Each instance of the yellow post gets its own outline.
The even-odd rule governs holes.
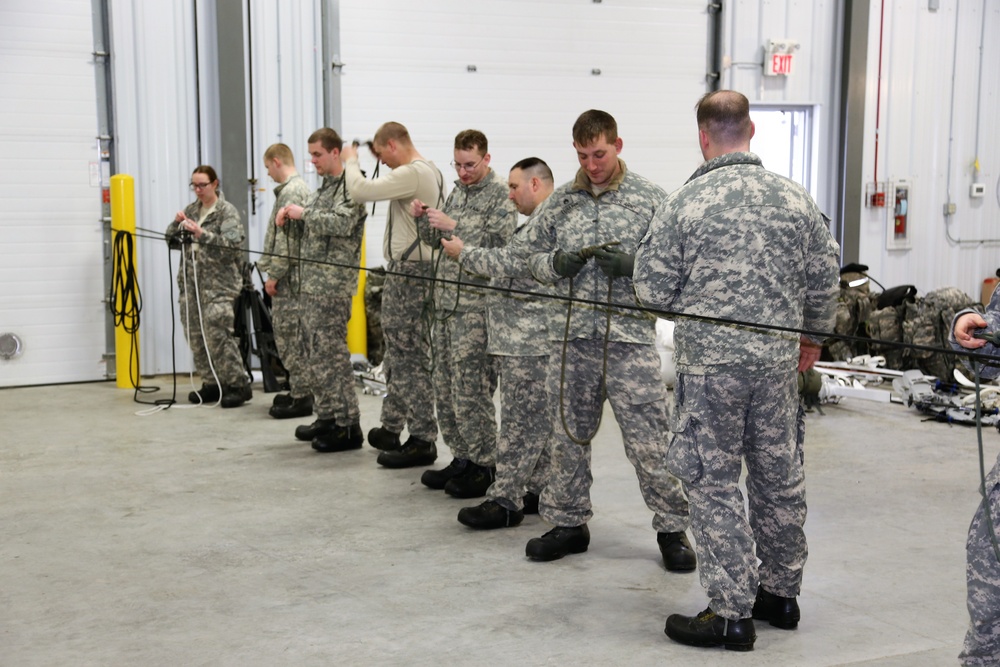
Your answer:
[[[367,271],[361,269],[358,282],[358,289],[352,300],[352,315],[348,325],[347,341],[349,350],[352,354],[360,354],[367,357],[367,323],[364,296]],[[362,239],[360,261],[362,268],[366,265],[365,234]]]
[[[135,329],[137,313],[127,313],[115,324],[116,385],[120,388],[131,388],[139,385],[139,339],[137,330],[134,336],[126,331]],[[111,177],[110,190],[111,228],[113,237],[119,232],[126,232],[134,241],[136,228],[135,217],[134,180],[130,175],[119,174]],[[116,312],[125,312],[131,304],[123,303],[123,295],[118,294],[114,306]],[[112,270],[118,270],[119,266],[114,266]]]

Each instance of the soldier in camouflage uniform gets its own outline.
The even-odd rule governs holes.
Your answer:
[[[497,382],[496,364],[487,351],[486,294],[478,285],[486,284],[488,279],[465,271],[464,267],[439,255],[435,275],[441,282],[435,282],[434,369],[433,375],[438,422],[444,441],[452,451],[453,461],[443,469],[425,471],[420,479],[423,484],[458,498],[471,498],[484,496],[496,476],[496,424],[493,397]],[[509,200],[507,183],[491,169],[486,135],[477,130],[464,130],[455,137],[453,164],[459,176],[442,209],[429,206],[419,199],[411,201],[411,213],[416,219],[421,238],[432,247],[438,247],[442,239],[456,234],[478,247],[493,248],[505,246],[517,225],[517,212]]]
[[[274,189],[275,201],[267,227],[262,255],[257,262],[258,269],[266,273],[268,277],[264,285],[265,292],[272,297],[272,317],[275,339],[284,366],[289,372],[290,394],[277,394],[268,414],[277,419],[309,416],[313,409],[313,398],[303,380],[303,365],[302,350],[306,343],[302,338],[306,332],[301,325],[302,316],[299,311],[299,260],[302,243],[301,225],[276,226],[275,221],[279,210],[291,204],[305,205],[310,193],[309,187],[297,172],[291,148],[284,144],[278,143],[269,146],[264,155],[264,163],[270,177],[278,184]]]
[[[677,377],[667,467],[685,483],[703,581],[710,600],[709,608],[696,616],[670,615],[665,630],[669,637],[684,644],[751,650],[755,639],[754,617],[789,630],[800,620],[797,602],[807,550],[803,526],[806,514],[803,456],[804,425],[797,395],[796,370],[808,370],[819,356],[819,341],[802,340],[797,334],[763,331],[679,318],[675,330]],[[635,292],[643,304],[666,311],[750,321],[815,331],[829,331],[834,323],[838,285],[838,247],[814,201],[800,185],[764,170],[758,157],[748,152],[753,131],[747,98],[730,90],[707,94],[698,105],[699,138],[705,161],[688,182],[661,204],[635,257]],[[744,460],[748,470],[749,524],[738,483]]]
[[[501,381],[501,419],[497,445],[496,479],[486,493],[487,500],[475,507],[464,508],[458,512],[458,521],[476,530],[518,526],[526,513],[537,513],[539,495],[545,486],[549,466],[548,443],[551,433],[546,390],[546,370],[549,353],[549,303],[523,293],[544,292],[545,288],[532,278],[526,260],[514,251],[527,224],[516,232],[509,245],[505,249],[466,248],[463,239],[457,235],[441,241],[449,257],[459,260],[464,270],[493,277],[493,289],[487,296],[488,351],[498,362]],[[541,207],[553,191],[553,176],[547,164],[538,158],[527,158],[514,165],[509,174],[509,196],[520,213],[530,216]]]
[[[967,606],[970,616],[970,622],[960,659],[966,667],[996,665],[1000,654],[1000,557],[994,549],[990,528],[991,522],[994,532],[1000,530],[1000,455],[987,475],[981,490],[983,497],[970,526],[967,541]],[[970,309],[959,312],[953,323],[950,341],[953,348],[978,349],[981,353],[995,357],[1000,356],[1000,346],[971,336],[978,330],[985,328],[992,332],[1000,332],[1000,289],[993,293],[984,316]],[[989,380],[1000,376],[1000,366],[983,366],[980,371],[983,378]]]
[[[220,401],[223,408],[238,407],[251,398],[252,392],[234,335],[234,302],[242,287],[240,267],[244,232],[238,209],[224,199],[216,173],[212,167],[203,164],[194,170],[190,181],[198,199],[177,214],[166,230],[166,239],[170,247],[180,248],[182,252],[182,269],[177,278],[182,322],[192,351],[195,367],[203,382],[201,390],[189,394],[189,400],[193,403]],[[215,376],[221,385],[214,383]]]
[[[684,572],[695,568],[695,557],[684,533],[689,523],[687,503],[678,480],[665,470],[666,390],[659,374],[660,359],[655,348],[655,318],[627,309],[555,302],[564,323],[569,318],[568,334],[563,325],[550,326],[551,352],[547,378],[552,429],[550,477],[540,500],[540,516],[557,527],[525,545],[528,558],[545,562],[588,550],[590,537],[587,523],[592,516],[590,494],[592,482],[590,441],[599,424],[605,398],[609,399],[621,430],[626,453],[635,468],[643,498],[655,514],[653,522],[666,568]],[[552,285],[559,296],[613,303],[636,304],[630,269],[624,265],[645,233],[654,210],[665,191],[628,169],[618,156],[623,145],[613,116],[593,109],[579,116],[571,132],[581,168],[573,181],[557,188],[525,231],[524,244],[531,272],[538,281]],[[597,247],[615,241],[622,252],[606,252]]]
[[[382,251],[388,263],[382,305],[382,321],[386,342],[386,350],[383,363],[387,378],[387,394],[383,402],[380,427],[373,428],[368,435],[369,444],[381,450],[377,463],[386,467],[399,468],[428,465],[436,460],[437,423],[434,416],[434,399],[429,356],[431,305],[429,301],[435,251],[419,239],[414,219],[410,212],[410,204],[415,197],[436,207],[444,202],[444,179],[437,167],[425,160],[415,148],[405,127],[391,121],[382,125],[373,137],[372,148],[380,161],[393,171],[375,180],[366,180],[359,167],[354,146],[345,146],[342,155],[348,193],[357,202],[390,200]],[[410,437],[401,445],[400,434],[405,426]]]
[[[305,332],[303,382],[313,397],[317,419],[313,424],[297,427],[295,438],[312,442],[313,449],[320,452],[338,452],[362,447],[359,406],[354,385],[353,369],[346,341],[353,297],[357,290],[358,272],[366,213],[363,205],[351,199],[345,185],[344,168],[339,155],[344,144],[335,130],[321,127],[308,138],[308,148],[318,175],[325,177],[320,187],[303,206],[291,204],[279,210],[276,223],[280,227],[300,226],[301,245],[299,326]]]

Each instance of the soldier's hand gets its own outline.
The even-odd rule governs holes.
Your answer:
[[[451,232],[456,228],[457,224],[454,220],[439,210],[431,208],[426,211],[430,226],[435,229],[446,232]]]
[[[979,313],[967,313],[956,319],[954,329],[954,336],[956,341],[961,346],[968,349],[979,349],[987,344],[986,340],[974,338],[972,334],[977,330],[987,327],[987,323]]]
[[[450,239],[444,238],[441,239],[441,244],[447,256],[453,259],[458,259],[464,247],[464,243],[460,237],[453,235]]]
[[[353,159],[357,159],[358,155],[356,147],[350,144],[345,144],[342,148],[340,152],[341,160],[345,162]]]
[[[594,259],[602,271],[605,275],[612,278],[619,277],[632,277],[634,268],[634,255],[617,250],[613,248],[595,248],[592,252]]]
[[[566,278],[573,278],[578,274],[587,261],[575,253],[569,253],[559,250],[554,256],[552,265],[555,272],[559,275]]]
[[[429,207],[422,202],[421,200],[417,199],[412,199],[410,206],[410,210],[411,214],[414,218],[418,218],[426,213]]]
[[[800,336],[800,351],[798,367],[798,372],[805,372],[811,369],[819,359],[822,351],[822,345],[817,344],[804,336]]]
[[[264,288],[267,294],[273,297],[278,293],[277,284],[277,279],[269,278],[264,284]]]
[[[175,222],[179,223],[185,220],[186,218],[184,211],[180,211],[176,214],[175,218]]]

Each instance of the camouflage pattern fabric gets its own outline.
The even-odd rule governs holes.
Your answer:
[[[308,186],[300,175],[296,174],[274,188],[276,199],[269,218],[262,254],[256,263],[259,270],[267,274],[268,279],[277,279],[277,293],[271,297],[271,314],[275,340],[282,362],[289,374],[290,393],[295,398],[305,397],[310,391],[302,381],[304,361],[302,351],[306,343],[301,337],[305,334],[301,326],[298,300],[299,290],[299,263],[302,239],[301,224],[293,220],[281,228],[274,223],[279,210],[288,205],[305,205],[311,194]]]
[[[386,347],[383,365],[387,379],[387,394],[382,404],[381,421],[383,427],[398,434],[405,427],[412,436],[432,442],[436,440],[438,429],[434,414],[434,393],[431,375],[429,318],[431,313],[430,292],[430,280],[433,276],[433,267],[430,262],[390,261],[383,294],[381,315]]]
[[[497,385],[496,363],[487,353],[487,331],[485,314],[480,312],[455,312],[452,316],[435,322],[435,339],[433,380],[438,423],[443,438],[455,458],[469,460],[481,466],[490,467],[496,465],[496,444],[497,432],[493,394]]]
[[[970,616],[970,623],[959,659],[968,667],[997,665],[1000,654],[1000,566],[990,538],[986,514],[988,511],[995,531],[1000,531],[1000,454],[986,477],[984,485],[986,496],[978,507],[969,529],[967,541],[967,606]],[[1000,289],[993,294],[983,317],[987,323],[987,331],[1000,331]],[[977,311],[970,307],[956,313],[949,327],[949,341],[953,349],[964,350],[955,340],[953,334],[954,320],[963,314]],[[983,366],[980,376],[987,381],[1000,376],[1000,366]],[[1000,356],[1000,347],[989,343],[976,351],[985,355]]]
[[[618,241],[617,250],[633,254],[646,232],[656,207],[666,193],[661,187],[627,169],[624,161],[619,160],[620,172],[599,196],[592,195],[586,172],[579,171],[575,180],[556,189],[545,202],[544,209],[536,213],[524,231],[524,240],[518,247],[528,260],[532,274],[541,282],[553,285],[554,292],[561,297],[569,297],[571,281],[554,272],[552,261],[557,251],[576,252],[587,247]],[[655,316],[643,312],[612,307],[610,340],[653,345],[655,340]],[[608,307],[578,304],[572,305],[569,339],[583,338],[587,339],[604,338]],[[572,281],[573,297],[605,303],[609,302],[608,279],[594,261],[589,261]],[[631,277],[613,280],[610,303],[637,305]],[[553,316],[564,323],[569,303],[564,300],[552,301]],[[549,330],[550,340],[562,340],[565,329],[562,325]]]
[[[480,181],[469,186],[457,179],[441,210],[456,222],[455,231],[447,233],[430,228],[426,215],[415,219],[421,239],[435,249],[440,248],[440,239],[458,235],[465,244],[481,248],[504,247],[515,231],[518,218],[516,209],[508,197],[508,185],[493,169]],[[481,312],[485,310],[486,291],[475,286],[488,284],[488,278],[462,270],[461,263],[450,260],[441,253],[437,262],[436,278],[451,282],[438,282],[434,284],[435,304],[440,316],[452,312]]]
[[[671,436],[667,461],[668,468],[683,481],[690,503],[692,528],[702,584],[706,589],[713,612],[722,617],[733,619],[750,618],[758,583],[774,594],[790,598],[798,595],[808,550],[803,529],[806,513],[803,461],[804,422],[797,394],[797,376],[794,368],[785,373],[748,378],[719,375],[679,374],[675,388],[675,404],[671,419]],[[744,500],[738,484],[744,459],[748,470],[746,481],[749,503],[749,522],[744,514]]]
[[[904,342],[913,344],[940,348],[944,347],[950,336],[950,326],[957,312],[975,306],[978,310],[978,302],[956,287],[946,287],[932,291],[910,303],[906,304],[906,315],[902,326]],[[962,361],[960,357],[943,353],[937,353],[925,350],[907,350],[912,362],[907,367],[916,366],[926,374],[932,375],[945,382],[954,382],[953,370],[962,367]]]
[[[834,329],[834,333],[855,336],[868,335],[863,329],[875,306],[873,295],[869,292],[867,283],[858,288],[842,287],[838,298]],[[868,352],[868,345],[856,341],[832,339],[827,342],[827,347],[832,358],[837,361],[845,361]]]
[[[704,163],[684,186],[670,195],[661,205],[635,257],[636,292],[643,303],[665,311],[754,322],[813,331],[830,331],[834,324],[839,277],[839,247],[830,234],[827,221],[803,187],[762,168],[759,158],[751,153],[729,153]],[[678,318],[675,333],[677,371],[694,374],[723,374],[752,376],[796,367],[799,356],[799,334],[770,331],[766,332]]]
[[[373,366],[381,364],[384,356],[385,344],[381,318],[382,298],[386,277],[384,272],[369,270],[366,277],[364,291],[364,297],[366,317],[367,351],[368,362]]]
[[[787,597],[798,595],[807,549],[802,527],[806,512],[802,456],[804,429],[797,392],[798,334],[746,329],[678,317],[674,331],[678,372],[668,458],[668,468],[683,481],[689,497],[701,578],[715,614],[730,619],[749,618],[759,578],[768,591]],[[757,155],[732,152],[706,161],[687,183],[663,201],[635,258],[635,286],[641,302],[662,310],[828,332],[834,325],[839,274],[839,249],[815,203],[801,186],[764,170]],[[738,483],[743,460],[748,468],[749,523],[745,515]]]
[[[593,478],[591,468],[591,446],[577,444],[567,436],[560,415],[560,384],[563,384],[566,424],[575,437],[580,438],[590,434],[597,425],[603,407],[602,384],[607,383],[607,396],[621,430],[626,455],[635,468],[641,493],[647,505],[654,513],[652,524],[657,532],[677,532],[686,530],[689,524],[688,505],[679,482],[665,467],[667,420],[665,402],[666,390],[659,373],[660,358],[653,345],[613,342],[608,345],[607,377],[603,379],[603,340],[576,339],[569,343],[564,368],[562,362],[562,343],[553,343],[547,377],[550,419],[552,426],[550,475],[540,500],[540,513],[543,519],[557,526],[577,526],[587,523],[593,515],[590,494]]]
[[[307,361],[305,382],[314,398],[314,411],[319,419],[334,419],[339,426],[348,426],[360,423],[360,413],[349,349],[346,342],[348,322],[351,316],[352,298],[331,293],[327,294],[302,294],[301,299],[301,321],[306,341],[305,356]]]
[[[870,315],[864,325],[867,335],[874,341],[869,347],[872,354],[880,355],[886,358],[886,367],[899,370],[903,369],[906,364],[903,348],[893,345],[882,345],[877,341],[898,342],[903,342],[903,323],[907,307],[906,303],[895,306],[889,306],[875,310]]]
[[[496,479],[487,492],[486,497],[513,511],[523,510],[523,497],[526,491],[540,495],[547,482],[550,459],[548,451],[551,426],[546,389],[547,356],[498,356],[501,384],[501,413],[500,430],[496,445]]]
[[[275,222],[279,210],[288,205],[305,205],[311,194],[309,187],[300,175],[296,174],[274,188],[275,202],[268,221],[262,253],[256,263],[259,270],[267,274],[268,278],[277,280],[278,294],[283,297],[298,294],[298,264],[301,251],[301,224],[290,219],[284,227],[278,227]]]
[[[302,261],[298,263],[299,315],[303,384],[313,396],[315,412],[320,419],[335,419],[340,427],[359,423],[360,414],[354,387],[353,369],[346,341],[347,323],[351,315],[352,298],[357,290],[361,245],[367,213],[364,206],[351,200],[341,177],[326,176],[319,189],[309,197],[305,204],[301,221],[289,221],[290,232],[300,239]]]
[[[215,207],[200,223],[203,231],[200,238],[180,247],[183,254],[182,268],[177,277],[179,292],[178,298],[182,320],[194,358],[195,367],[203,382],[214,383],[208,356],[222,385],[243,386],[248,382],[234,334],[234,302],[241,289],[242,281],[240,270],[244,232],[238,210],[226,201],[220,189]],[[196,200],[185,208],[185,216],[196,221],[202,217],[202,203]],[[166,236],[168,243],[180,233],[179,223],[173,221],[167,227]],[[198,312],[199,301],[201,305],[201,318]]]

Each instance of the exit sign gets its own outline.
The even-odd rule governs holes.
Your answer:
[[[794,55],[791,53],[772,53],[769,58],[765,68],[765,75],[771,76],[784,75],[790,75],[792,72]]]
[[[795,53],[800,47],[799,43],[793,39],[783,38],[781,39],[768,39],[764,46],[763,72],[765,76],[787,76],[792,73]]]

